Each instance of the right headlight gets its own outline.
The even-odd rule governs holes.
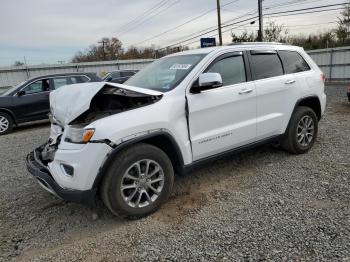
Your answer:
[[[93,135],[95,131],[95,129],[91,128],[86,129],[84,128],[77,128],[69,127],[67,130],[65,140],[66,142],[75,143],[85,143],[89,142]]]

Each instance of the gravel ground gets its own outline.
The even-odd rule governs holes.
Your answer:
[[[157,213],[137,221],[123,221],[115,218],[103,206],[92,208],[62,201],[42,190],[26,171],[24,161],[26,154],[47,139],[49,131],[47,124],[19,128],[12,134],[0,138],[0,260],[37,261],[136,261],[173,260],[228,261],[285,260],[350,261],[350,105],[347,100],[344,86],[328,86],[327,90],[328,100],[327,112],[320,124],[319,137],[312,150],[306,155],[291,155],[270,146],[261,147],[232,157],[228,157],[196,170],[187,176],[177,177],[173,196]]]

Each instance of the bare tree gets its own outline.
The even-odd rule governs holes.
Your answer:
[[[253,42],[257,41],[257,34],[252,33],[254,32],[249,33],[246,31],[244,31],[241,35],[237,35],[232,32],[231,34],[232,40],[232,42],[238,43],[241,42]]]
[[[86,50],[84,52],[80,51],[75,54],[72,60],[72,62],[87,62],[94,61],[111,60],[115,60],[123,53],[122,44],[120,40],[114,37],[110,38],[103,38],[96,44],[92,45]]]
[[[338,26],[335,31],[336,34],[339,41],[343,44],[350,44],[350,0],[349,0],[347,4],[345,6],[343,10],[340,14],[341,14],[341,17],[338,17]]]
[[[264,30],[264,40],[268,42],[286,42],[287,40],[288,31],[289,30],[285,29],[284,25],[279,25],[275,23],[277,22],[272,21],[270,22],[269,22],[267,27]]]

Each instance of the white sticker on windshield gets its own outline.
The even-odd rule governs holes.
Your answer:
[[[171,66],[170,69],[173,70],[187,70],[193,65],[189,64],[175,64]]]

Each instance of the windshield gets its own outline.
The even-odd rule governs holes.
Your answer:
[[[5,93],[0,94],[0,96],[6,96],[10,94],[15,90],[26,82],[27,81],[24,81],[19,84],[13,87],[11,87],[4,92]]]
[[[178,85],[190,72],[203,58],[206,54],[197,54],[195,55],[183,55],[167,57],[162,58],[154,62],[125,82],[125,85],[133,86],[138,87],[164,92],[170,91]]]

